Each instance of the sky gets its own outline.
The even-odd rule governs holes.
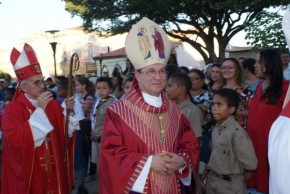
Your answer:
[[[40,31],[55,30],[60,30],[72,27],[81,26],[82,22],[81,18],[77,17],[72,18],[70,14],[65,9],[65,3],[61,0],[0,0],[0,24],[1,28],[0,33],[0,48],[3,47],[13,46],[17,44],[21,39],[29,37],[34,34]]]
[[[1,28],[0,33],[0,48],[7,47],[12,47],[16,45],[21,39],[29,37],[36,33],[40,31],[55,30],[60,30],[72,27],[81,26],[82,24],[82,19],[78,17],[72,18],[70,14],[65,9],[65,3],[61,0],[0,0],[0,24]],[[233,46],[246,46],[246,43],[244,39],[245,33],[240,31],[230,42]]]

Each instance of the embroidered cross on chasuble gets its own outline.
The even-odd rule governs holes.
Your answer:
[[[58,177],[56,176],[57,166],[55,162],[55,156],[54,156],[51,142],[51,138],[49,138],[47,137],[44,142],[45,146],[41,147],[43,148],[43,151],[39,158],[39,164],[42,170],[41,171],[42,176],[38,178],[41,178],[45,186],[46,184],[46,193],[44,194],[56,194],[55,187],[56,189],[56,185],[58,185]]]

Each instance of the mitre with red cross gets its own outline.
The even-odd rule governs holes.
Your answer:
[[[36,55],[32,47],[26,43],[25,44],[21,53],[16,49],[14,48],[12,49],[10,57],[10,60],[12,64],[16,75],[19,82],[36,75],[42,75],[42,72]]]

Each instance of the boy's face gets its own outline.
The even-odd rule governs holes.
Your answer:
[[[59,97],[64,98],[66,98],[67,94],[67,91],[60,87],[58,87],[58,93]]]
[[[180,95],[182,91],[182,87],[177,84],[174,80],[175,79],[171,79],[171,77],[168,81],[168,82],[167,86],[165,90],[167,94],[168,98],[170,98],[172,100],[176,100],[179,95]]]
[[[212,113],[214,118],[217,122],[221,122],[225,120],[231,115],[234,113],[235,109],[235,107],[229,107],[226,101],[226,98],[222,97],[219,95],[215,95],[213,98],[211,109],[212,109]]]
[[[110,88],[108,83],[106,82],[97,82],[96,87],[96,91],[100,98],[100,99],[104,99],[108,97],[112,92],[112,88]]]

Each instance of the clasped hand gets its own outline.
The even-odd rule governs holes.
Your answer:
[[[165,152],[161,153],[156,153],[153,157],[151,165],[151,170],[155,172],[159,173],[166,176],[174,173],[182,167],[183,167],[185,162],[184,158],[180,156],[177,154],[169,152]]]

